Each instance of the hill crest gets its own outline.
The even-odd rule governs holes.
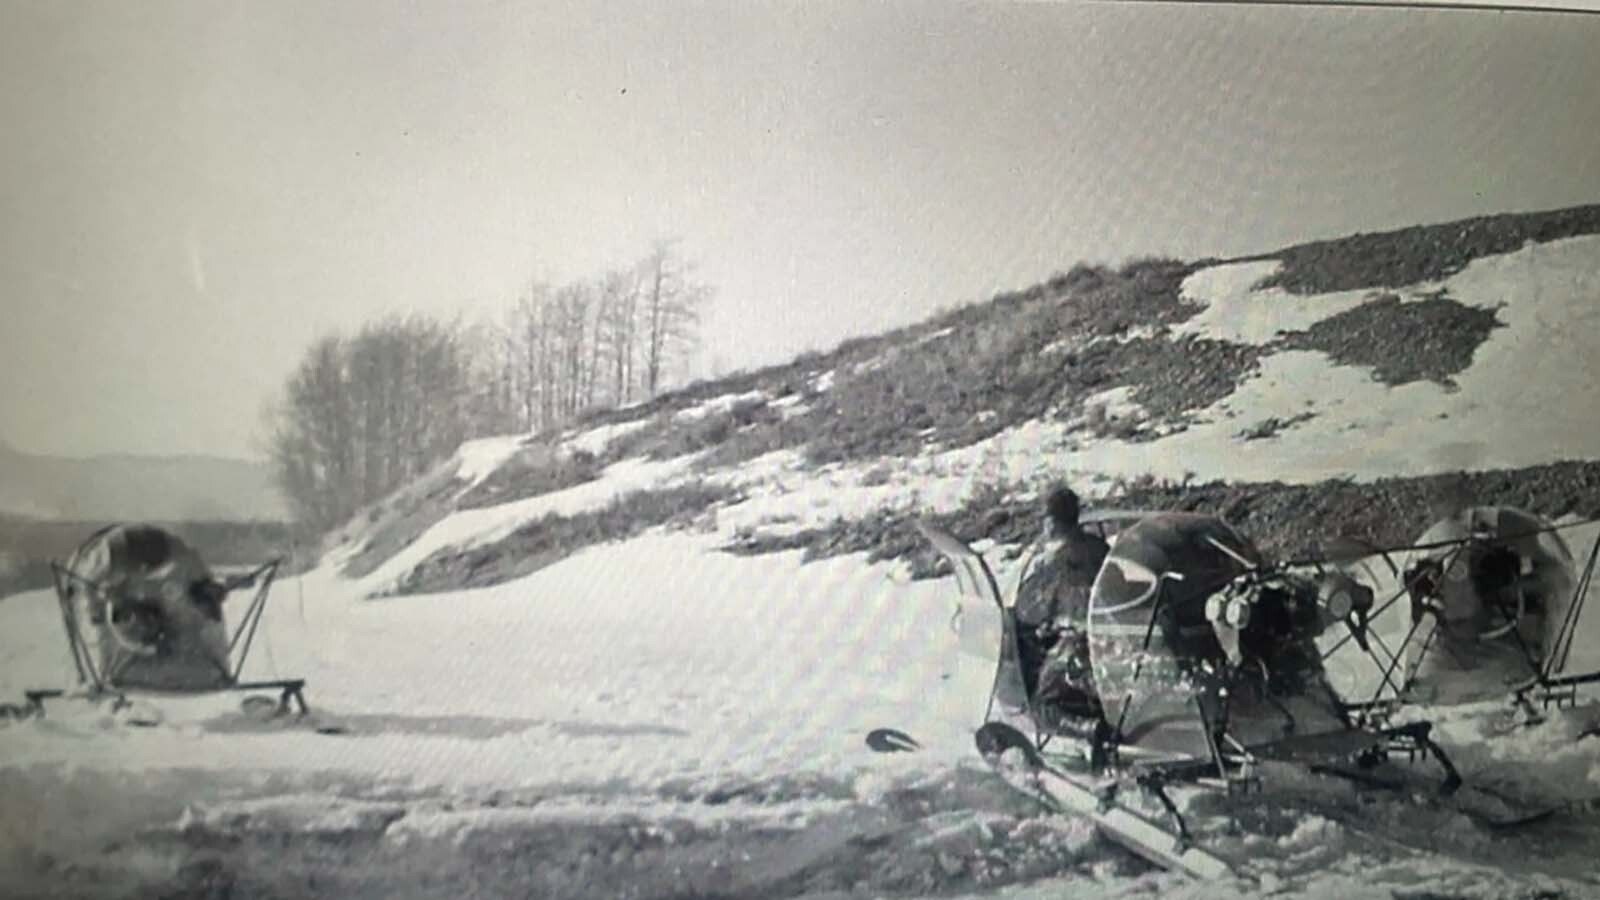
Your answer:
[[[803,549],[812,556],[851,552],[909,560],[918,575],[933,571],[908,522],[913,515],[939,517],[967,539],[1022,540],[1036,524],[1031,500],[1048,481],[1069,480],[1091,501],[1202,508],[1227,514],[1274,550],[1304,551],[1310,524],[1353,522],[1375,541],[1409,533],[1427,513],[1425,500],[1469,472],[1478,494],[1553,514],[1600,509],[1600,445],[1583,414],[1600,403],[1587,373],[1585,347],[1600,328],[1588,310],[1600,285],[1600,205],[1538,213],[1501,215],[1312,243],[1236,261],[1137,259],[1118,267],[1080,265],[1039,285],[779,365],[690,386],[630,408],[600,412],[559,433],[473,442],[428,477],[376,505],[330,539],[330,561],[374,594],[428,592],[500,583],[538,569],[582,547],[664,526],[714,531],[735,553]]]

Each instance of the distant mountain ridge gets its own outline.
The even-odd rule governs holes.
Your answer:
[[[285,521],[288,517],[286,505],[273,482],[271,470],[267,463],[201,455],[150,456],[131,454],[109,454],[83,458],[73,458],[24,453],[0,439],[0,513],[52,520],[134,520]]]

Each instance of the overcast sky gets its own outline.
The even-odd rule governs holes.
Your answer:
[[[1600,199],[1600,17],[1480,12],[1102,5],[784,4],[385,2],[23,2],[0,0],[0,439],[32,452],[259,454],[260,412],[315,337],[397,310],[498,317],[528,280],[580,278],[642,255],[656,236],[679,236],[720,294],[707,313],[706,346],[726,368],[772,362],[1036,281],[1079,260],[1118,261],[1133,254],[1235,255],[1308,239],[1498,211],[1544,209]]]

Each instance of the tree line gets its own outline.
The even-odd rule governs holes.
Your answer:
[[[418,315],[386,317],[367,324],[351,336],[327,335],[311,345],[267,415],[267,445],[274,476],[299,524],[322,532],[427,471],[472,437],[547,430],[568,423],[584,411],[652,398],[685,372],[698,343],[700,312],[713,290],[693,277],[693,267],[671,242],[661,242],[644,259],[596,277],[559,285],[535,282],[525,288],[499,321],[469,323]]]

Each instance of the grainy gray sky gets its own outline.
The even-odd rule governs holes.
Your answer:
[[[1306,239],[1470,215],[1600,202],[1600,17],[1483,12],[991,3],[571,3],[164,0],[0,3],[0,297],[0,439],[35,453],[190,452],[256,456],[260,412],[314,338],[396,309],[497,316],[529,278],[578,278],[642,255],[656,236],[678,235],[720,295],[708,312],[705,343],[726,367],[771,362],[1032,282],[1081,260],[1247,253]]]

